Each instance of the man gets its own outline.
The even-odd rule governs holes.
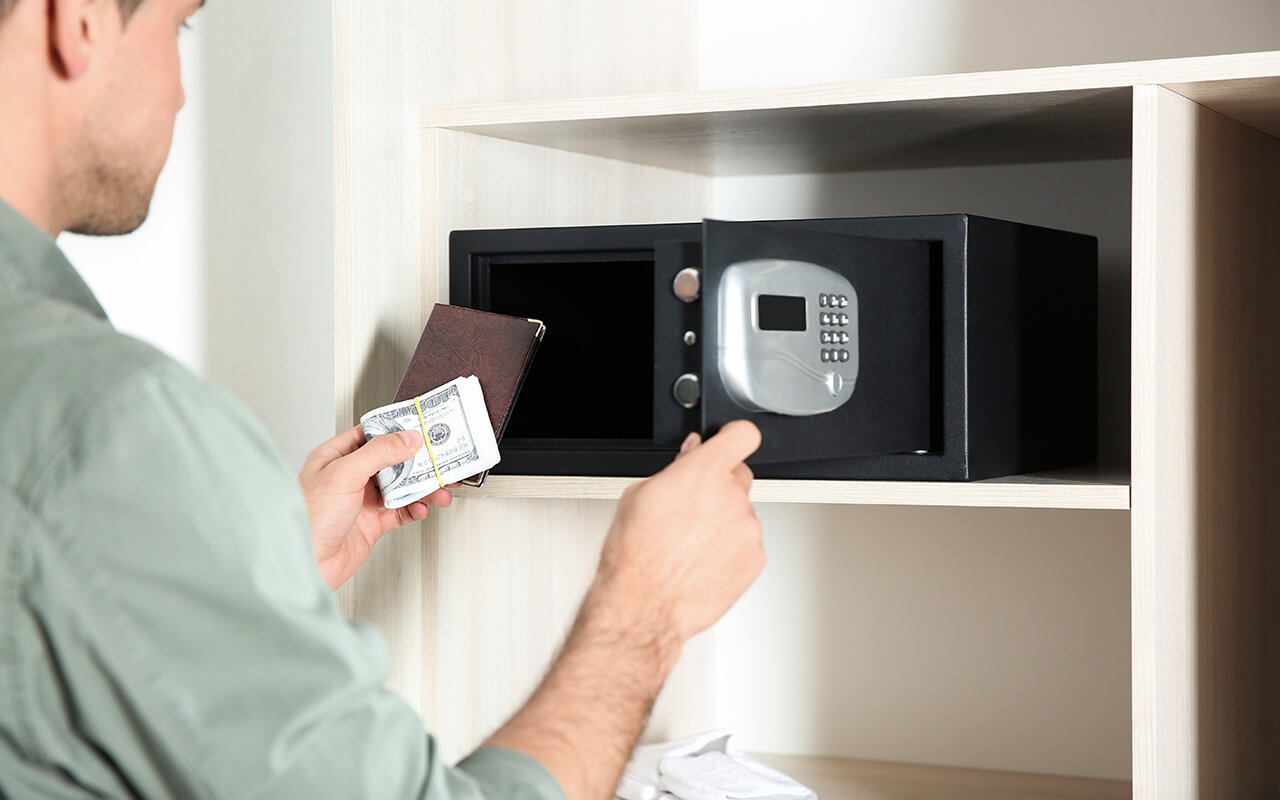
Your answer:
[[[94,297],[53,243],[62,230],[105,235],[129,232],[144,221],[182,99],[176,38],[201,0],[0,0],[0,798],[24,798],[498,798],[607,798],[656,694],[688,638],[716,621],[763,569],[760,529],[746,497],[752,475],[742,462],[760,443],[757,430],[736,422],[704,444],[692,436],[673,465],[625,494],[608,536],[596,576],[562,652],[529,702],[483,746],[455,768],[441,763],[417,715],[381,687],[388,667],[380,640],[369,629],[343,620],[330,593],[358,568],[381,535],[450,501],[444,490],[398,513],[380,509],[370,478],[381,468],[404,460],[420,446],[416,435],[378,437],[366,445],[355,428],[318,447],[302,469],[301,492],[260,426],[239,405],[155,350],[114,331]]]

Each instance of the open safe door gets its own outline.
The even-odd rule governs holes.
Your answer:
[[[753,420],[764,436],[761,448],[748,463],[763,464],[930,450],[934,405],[931,387],[931,345],[934,309],[931,296],[931,262],[928,244],[829,233],[773,224],[708,221],[703,222],[703,386],[702,429],[708,436],[733,419]]]

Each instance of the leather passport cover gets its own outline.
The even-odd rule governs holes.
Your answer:
[[[496,439],[500,441],[515,402],[545,328],[540,321],[509,316],[444,304],[435,304],[393,402],[399,402],[417,396],[457,378],[474,375],[478,378]]]

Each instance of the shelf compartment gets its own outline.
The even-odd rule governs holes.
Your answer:
[[[708,91],[422,109],[420,120],[423,128],[441,128],[703,175],[773,174],[1119,158],[1130,154],[1132,86],[1158,82],[1190,85],[1199,82],[1262,81],[1280,71],[1280,52],[1217,57],[836,83],[794,87]],[[1265,110],[1272,86],[1239,91],[1222,82],[1219,91],[1206,94],[1206,100],[1221,100],[1240,113],[1272,122],[1275,114]]]
[[[1088,468],[1052,471],[971,482],[756,480],[750,498],[755,502],[834,504],[1114,510],[1128,510],[1131,504],[1128,474]],[[570,476],[521,476],[493,475],[481,489],[458,489],[459,497],[473,497],[616,500],[637,478]]]
[[[845,759],[787,755],[753,754],[759,761],[782,771],[814,790],[821,800],[920,800],[924,798],[946,797],[950,800],[987,800],[994,797],[1006,797],[1027,800],[1126,800],[1133,795],[1130,781],[1123,781],[962,768]]]

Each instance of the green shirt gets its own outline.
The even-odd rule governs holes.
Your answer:
[[[304,501],[297,483],[261,425],[238,403],[153,348],[114,330],[94,296],[49,237],[0,201],[0,798],[216,798],[223,800],[478,798],[564,799],[556,780],[536,761],[512,750],[483,749],[453,768],[443,764],[417,713],[382,687],[389,669],[385,647],[374,629],[344,619],[315,565]]]

